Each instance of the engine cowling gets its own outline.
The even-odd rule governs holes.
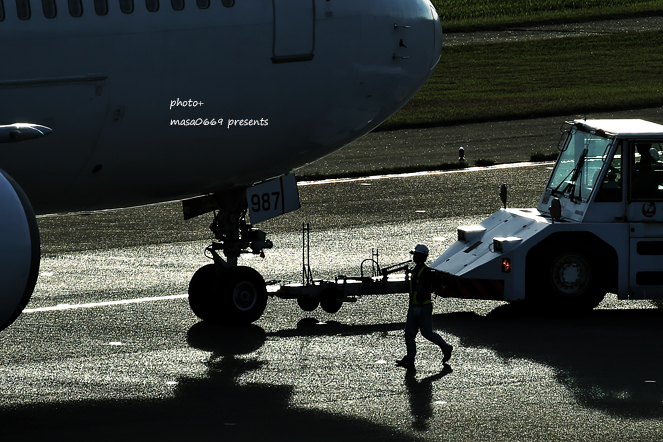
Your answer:
[[[36,217],[27,197],[20,187],[7,173],[0,169],[0,330],[5,328],[15,321],[27,304],[33,292],[39,272],[40,254],[40,240]]]

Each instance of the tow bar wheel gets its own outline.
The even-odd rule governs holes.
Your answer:
[[[337,298],[342,297],[341,292],[337,289],[333,287],[328,287],[322,292],[321,297],[320,305],[323,310],[328,313],[333,314],[338,312],[342,306],[342,302],[338,301]]]

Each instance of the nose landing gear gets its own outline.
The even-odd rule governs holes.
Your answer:
[[[191,309],[200,319],[212,322],[232,324],[248,324],[260,318],[267,304],[267,294],[265,281],[257,271],[249,267],[236,265],[241,253],[263,254],[263,249],[272,247],[272,242],[266,239],[266,234],[246,223],[247,204],[242,192],[211,197],[219,209],[210,228],[217,239],[206,249],[207,255],[215,262],[197,269],[189,284],[189,301]],[[226,259],[222,258],[218,251],[222,251]]]

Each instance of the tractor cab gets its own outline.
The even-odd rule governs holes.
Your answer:
[[[559,143],[559,155],[536,209],[502,209],[476,226],[462,226],[458,228],[458,241],[434,262],[432,267],[441,273],[445,282],[445,296],[474,297],[512,301],[525,299],[540,305],[578,311],[596,307],[607,291],[615,293],[622,299],[663,299],[663,125],[640,120],[609,120],[578,120],[567,122]]]
[[[663,216],[663,126],[642,120],[588,120],[569,122],[560,140],[560,154],[538,206],[538,211],[547,212],[553,199],[558,199],[561,207],[561,219],[590,222],[635,222],[662,222]]]

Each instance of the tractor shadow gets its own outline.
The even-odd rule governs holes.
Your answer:
[[[515,305],[502,305],[485,316],[465,312],[433,316],[435,328],[457,335],[460,340],[460,346],[490,349],[505,360],[514,358],[530,360],[551,367],[557,380],[569,390],[580,405],[605,412],[614,416],[632,418],[655,418],[663,415],[663,379],[660,375],[663,362],[663,326],[663,311],[656,309],[628,310],[595,310],[581,316],[556,317],[544,314],[534,315]]]

